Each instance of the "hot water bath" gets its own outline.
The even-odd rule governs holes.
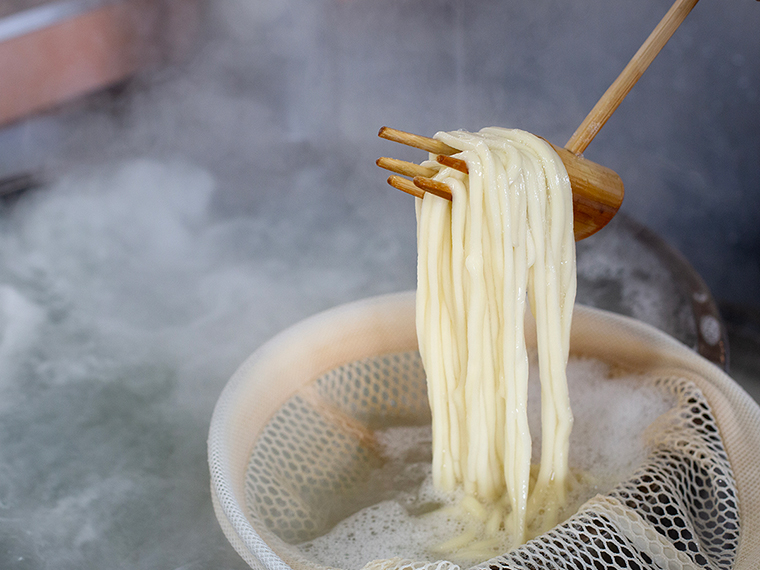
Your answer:
[[[205,444],[212,408],[227,378],[255,347],[307,316],[348,301],[414,287],[414,223],[410,200],[385,186],[373,162],[383,146],[374,137],[379,125],[389,122],[416,132],[492,124],[515,125],[554,139],[564,140],[642,38],[631,29],[649,30],[660,9],[653,1],[601,11],[593,2],[481,3],[482,13],[466,14],[455,3],[423,2],[290,1],[267,3],[227,0],[207,7],[203,35],[185,63],[141,76],[118,89],[0,130],[0,177],[29,172],[45,184],[2,203],[0,223],[0,565],[4,568],[246,568],[220,531],[210,504]],[[684,271],[671,271],[672,260],[640,235],[639,219],[684,251],[716,294],[739,302],[759,295],[752,254],[755,236],[757,129],[757,78],[747,70],[757,44],[755,3],[740,3],[730,11],[703,1],[589,152],[591,159],[614,167],[627,183],[626,213],[580,256],[582,302],[634,315],[697,348],[699,327],[692,316],[694,298],[712,302],[709,292],[684,289]],[[498,54],[475,29],[499,31],[504,50]],[[454,42],[439,34],[442,29],[460,33]]]
[[[421,426],[397,426],[375,431],[375,462],[362,486],[361,502],[371,505],[356,512],[354,493],[342,498],[340,492],[331,494],[332,509],[329,516],[321,512],[314,518],[327,523],[321,528],[300,528],[300,538],[312,537],[297,546],[305,557],[335,568],[358,569],[371,560],[398,558],[413,560],[432,560],[444,558],[465,567],[481,562],[509,550],[514,541],[505,528],[489,528],[489,519],[498,511],[470,501],[461,509],[462,491],[449,495],[434,488],[431,470],[432,436],[429,421]],[[594,495],[605,494],[630,475],[645,460],[648,449],[645,431],[656,419],[673,407],[675,402],[671,395],[633,375],[612,375],[609,367],[598,360],[573,358],[568,367],[568,379],[575,422],[570,444],[571,482],[566,505],[560,511],[559,520],[564,521]],[[533,463],[538,463],[541,448],[538,370],[534,361],[532,370],[529,418],[534,450]],[[252,454],[250,471],[269,470],[269,476],[276,475],[258,444]],[[276,528],[283,538],[297,535],[280,520]],[[425,392],[422,376],[410,375],[409,385]],[[252,509],[264,499],[255,492],[248,503]],[[409,360],[399,357],[399,363],[412,364],[418,371],[420,364],[415,358]],[[341,516],[336,513],[341,498],[347,503]],[[386,401],[393,402],[393,389],[389,394],[379,392]],[[427,411],[417,417],[428,419]]]

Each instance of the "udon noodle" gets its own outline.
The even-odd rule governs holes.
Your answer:
[[[576,285],[571,188],[567,174],[555,151],[540,138],[519,130],[487,128],[475,134],[462,131],[436,134],[436,138],[462,151],[455,156],[466,161],[469,175],[443,167],[434,178],[449,185],[454,200],[450,201],[431,195],[417,200],[418,257],[417,328],[420,352],[426,372],[433,423],[433,478],[437,487],[449,491],[462,484],[469,502],[504,505],[491,511],[488,524],[492,528],[507,527],[516,545],[556,524],[558,508],[564,503],[568,473],[568,448],[573,419],[568,396],[566,376],[570,328]],[[541,389],[541,455],[538,469],[531,469],[531,443],[527,415],[529,357],[523,330],[527,302],[535,318]]]

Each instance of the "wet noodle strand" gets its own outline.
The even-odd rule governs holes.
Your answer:
[[[428,379],[428,391],[433,420],[433,480],[439,488],[449,491],[462,484],[467,495],[485,503],[499,502],[505,508],[488,523],[493,529],[506,524],[516,545],[556,524],[557,511],[565,499],[569,438],[573,420],[568,397],[566,374],[570,326],[576,283],[571,191],[568,176],[560,159],[545,141],[520,130],[486,128],[476,134],[462,131],[436,134],[436,138],[461,151],[456,157],[467,161],[468,175],[432,162],[424,164],[439,170],[435,178],[451,187],[452,202],[429,194],[417,200],[418,255],[417,327],[420,351]],[[541,387],[542,447],[540,464],[531,486],[531,439],[527,421],[528,357],[523,325],[528,303],[536,321],[537,345]]]

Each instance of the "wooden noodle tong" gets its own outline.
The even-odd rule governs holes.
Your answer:
[[[574,231],[576,241],[589,237],[605,226],[618,211],[624,196],[623,182],[615,171],[583,158],[582,153],[607,121],[678,27],[696,4],[698,0],[676,0],[672,6],[621,73],[604,94],[574,133],[564,148],[552,145],[567,169],[573,193]],[[447,185],[432,179],[436,171],[413,163],[390,158],[384,157],[377,160],[378,166],[413,179],[390,175],[387,182],[394,187],[419,197],[429,192],[451,200],[451,194]],[[467,173],[466,162],[451,156],[459,151],[438,140],[384,127],[379,132],[380,137],[434,153],[439,163]]]

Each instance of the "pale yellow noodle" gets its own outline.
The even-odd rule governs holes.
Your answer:
[[[572,200],[568,176],[554,150],[542,140],[524,131],[488,128],[474,134],[465,132],[439,133],[435,137],[462,151],[457,156],[467,162],[469,175],[442,167],[436,177],[450,186],[454,198],[452,202],[430,195],[417,202],[419,259],[418,270],[417,327],[421,354],[427,375],[433,423],[433,475],[435,484],[448,491],[461,484],[470,496],[486,503],[507,496],[510,529],[517,544],[527,539],[529,523],[541,510],[540,531],[555,523],[557,510],[564,500],[569,436],[572,425],[565,372],[569,347],[569,330],[575,293],[575,255],[572,225]],[[536,320],[542,399],[542,454],[535,487],[530,489],[531,440],[527,420],[528,358],[524,330],[527,297]],[[488,527],[493,528],[500,515],[494,514]]]

